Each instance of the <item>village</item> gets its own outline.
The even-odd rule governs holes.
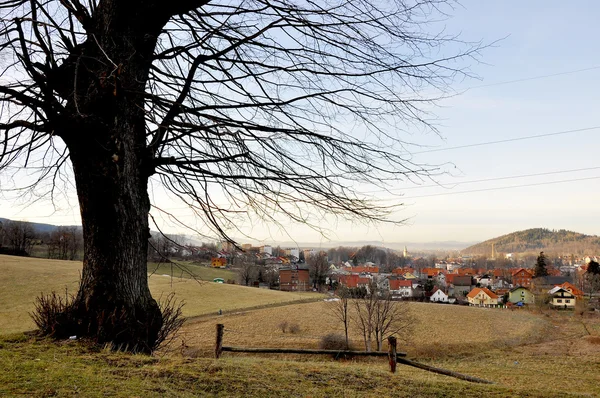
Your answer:
[[[527,267],[475,268],[470,256],[434,262],[434,267],[418,267],[420,258],[412,258],[405,247],[402,257],[404,266],[391,269],[371,262],[358,263],[355,259],[337,264],[327,260],[327,252],[300,248],[277,249],[277,256],[273,256],[273,248],[269,246],[254,247],[245,244],[242,249],[256,257],[256,263],[262,265],[269,273],[277,275],[278,279],[275,285],[282,291],[329,291],[332,295],[341,287],[358,291],[362,289],[368,293],[371,288],[389,295],[391,299],[475,306],[481,307],[518,308],[537,305],[555,309],[574,310],[579,302],[583,305],[584,289],[590,290],[585,277],[590,264],[597,264],[597,256],[574,257],[575,262],[559,267],[544,264],[548,261],[542,251],[538,257],[544,265],[544,275],[536,275],[536,269]],[[212,267],[225,267],[229,258],[236,256],[234,248],[223,243],[224,249],[212,261]],[[274,287],[255,279],[253,286],[267,288]],[[503,257],[510,259],[514,256],[510,254]],[[590,304],[594,305],[596,300],[591,300]],[[237,252],[237,256],[242,256],[242,252]],[[494,264],[493,258],[488,264]]]

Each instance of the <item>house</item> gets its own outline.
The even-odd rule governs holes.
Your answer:
[[[547,292],[551,296],[551,300],[550,304],[555,308],[562,308],[567,309],[574,308],[576,303],[576,299],[575,295],[571,293],[564,288],[559,286],[557,286]]]
[[[485,274],[478,277],[476,278],[477,282],[481,285],[480,286],[486,287],[490,287],[490,286],[493,282],[493,277],[487,274]]]
[[[435,288],[434,289],[430,297],[430,301],[435,302],[442,302],[447,303],[448,301],[448,295],[445,294],[441,289]]]
[[[563,288],[572,294],[578,299],[582,299],[584,296],[584,292],[576,287],[576,286],[569,282],[565,282],[562,284],[557,286],[559,286]]]
[[[529,287],[531,286],[531,282],[533,278],[533,273],[529,270],[524,268],[520,268],[518,269],[512,273],[512,281],[514,286],[518,286]]]
[[[550,276],[538,277],[533,279],[531,283],[531,288],[535,291],[547,291],[555,287],[555,286],[564,284],[566,282],[572,282],[572,278],[568,276],[554,276],[548,275]]]
[[[404,280],[396,278],[390,278],[389,281],[390,288],[390,293],[395,296],[397,295],[403,297],[413,297],[413,284],[411,280]]]
[[[525,304],[533,304],[535,297],[533,293],[526,287],[519,286],[514,288],[509,291],[509,296],[508,301],[512,303],[516,303],[521,302]]]
[[[460,275],[456,275],[452,277],[452,282],[449,288],[449,295],[455,297],[466,296],[471,290],[473,285],[472,276]],[[448,278],[447,281],[448,284]]]
[[[474,288],[467,296],[468,301],[469,305],[490,306],[494,306],[498,305],[498,296],[486,288]]]
[[[227,259],[224,257],[212,257],[211,260],[211,267],[215,268],[219,268],[226,267],[227,263]]]
[[[280,290],[285,291],[307,291],[311,290],[311,287],[309,277],[309,270],[305,267],[294,266],[290,267],[282,268],[279,271],[279,276]]]

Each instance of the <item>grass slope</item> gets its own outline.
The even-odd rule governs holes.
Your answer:
[[[80,262],[17,257],[0,255],[0,334],[11,333],[33,329],[34,325],[28,314],[33,308],[34,299],[42,292],[47,293],[53,291],[64,292],[66,287],[69,292],[76,293],[81,267]],[[278,304],[309,299],[316,299],[323,296],[312,293],[292,293],[207,282],[198,282],[192,279],[176,278],[156,273],[150,277],[150,287],[153,295],[157,298],[174,292],[177,298],[186,302],[184,309],[184,316],[195,316],[215,313],[220,309],[227,311],[239,310],[245,308]]]

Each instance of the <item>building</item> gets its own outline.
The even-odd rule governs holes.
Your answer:
[[[449,286],[449,292],[450,296],[458,297],[465,296],[470,292],[473,287],[473,280],[471,276],[464,275],[459,275],[454,274],[448,279],[449,275],[445,276],[448,277],[446,281]]]
[[[498,296],[486,288],[474,288],[467,296],[468,301],[469,305],[488,306],[494,306],[498,305]]]
[[[389,285],[390,293],[395,296],[408,297],[413,297],[413,284],[411,280],[405,280],[397,278],[389,278]]]
[[[520,268],[512,273],[512,278],[513,286],[518,286],[529,287],[531,286],[531,282],[533,278],[533,273],[529,270],[524,268]]]
[[[509,296],[508,301],[514,304],[521,302],[524,304],[533,304],[535,299],[534,295],[527,287],[517,286],[509,291]]]
[[[294,266],[292,267],[281,268],[279,271],[279,278],[280,290],[285,291],[309,291],[311,288],[310,283],[309,272],[308,268]]]
[[[574,308],[576,303],[576,299],[575,295],[571,293],[564,288],[559,286],[557,286],[547,292],[551,297],[550,305],[555,308],[559,308],[570,309]]]
[[[565,282],[562,284],[557,286],[559,286],[563,288],[576,297],[576,299],[582,299],[584,296],[584,292],[576,287],[576,286],[569,282]]]
[[[214,257],[212,258],[211,259],[211,267],[215,268],[219,268],[226,267],[227,263],[227,259],[224,257]]]
[[[441,289],[435,288],[430,297],[430,301],[435,302],[443,302],[447,303],[448,301],[448,295],[445,294]]]

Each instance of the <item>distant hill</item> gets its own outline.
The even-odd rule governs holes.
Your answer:
[[[49,224],[39,223],[29,222],[37,233],[50,233],[57,229],[60,226]],[[2,223],[6,223],[11,221],[11,220],[4,218],[0,218],[0,222]],[[74,226],[77,228],[81,229],[81,226]],[[66,227],[70,227],[72,226],[68,226]]]
[[[493,243],[496,253],[523,253],[544,251],[561,255],[566,254],[583,255],[600,253],[600,237],[593,235],[587,235],[562,229],[560,230],[552,230],[544,228],[534,228],[508,234],[479,243],[462,250],[462,254],[479,255],[491,255]]]

